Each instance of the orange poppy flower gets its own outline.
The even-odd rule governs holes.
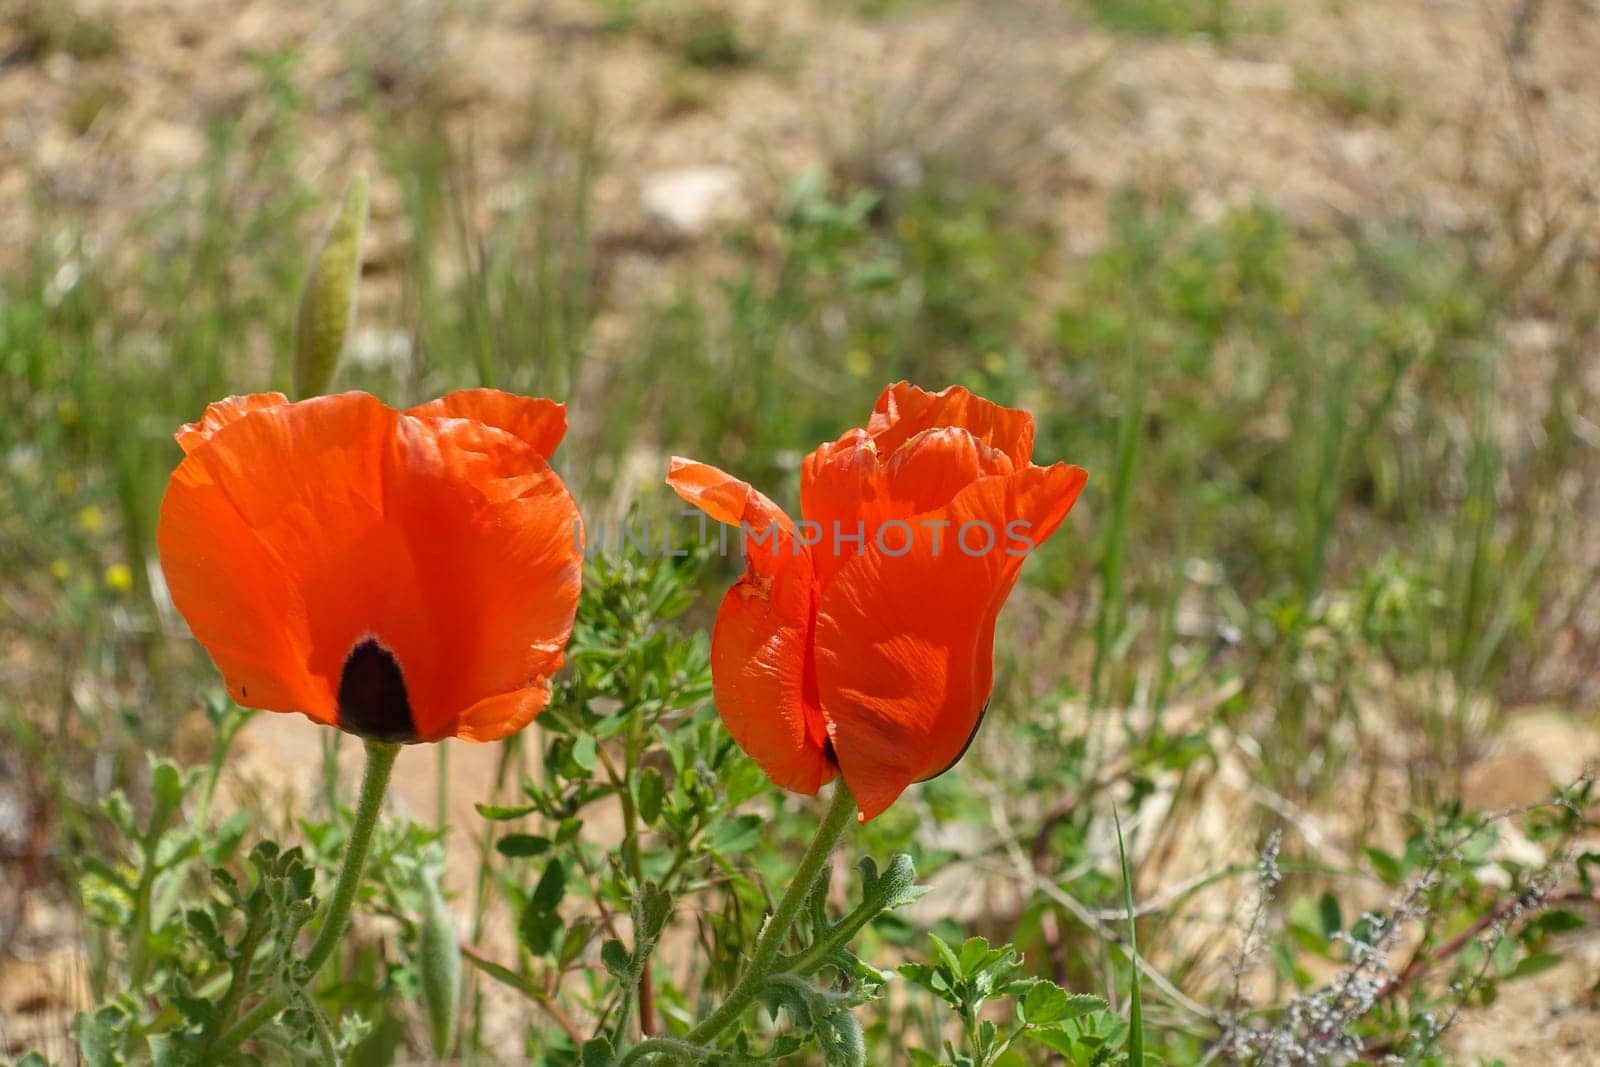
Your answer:
[[[762,493],[714,467],[674,457],[668,482],[685,499],[721,522],[740,525],[748,570],[721,604],[713,635],[712,664],[716,706],[735,739],[781,787],[811,794],[842,772],[866,820],[884,811],[911,783],[940,775],[960,758],[977,730],[993,685],[992,648],[995,622],[1028,553],[1059,527],[1088,477],[1076,465],[1032,465],[1033,418],[954,387],[934,395],[902,382],[883,392],[865,429],[855,429],[809,454],[801,470],[802,521],[796,523]]]
[[[495,740],[521,729],[544,707],[572,627],[582,579],[581,522],[571,495],[546,461],[566,431],[563,405],[482,389],[457,392],[402,413],[359,391],[291,403],[280,393],[227,398],[175,435],[187,455],[171,478],[161,509],[157,545],[173,602],[219,667],[232,697],[243,706],[294,712],[364,737],[390,741]]]

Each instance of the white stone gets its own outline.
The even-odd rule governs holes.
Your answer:
[[[641,208],[648,224],[677,236],[690,238],[702,236],[715,225],[737,220],[743,216],[746,207],[739,174],[730,167],[702,165],[678,168],[651,174],[643,183],[640,200]]]

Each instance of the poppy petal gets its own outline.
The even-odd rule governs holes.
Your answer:
[[[719,610],[712,638],[713,689],[717,710],[735,740],[780,787],[812,795],[837,772],[827,755],[827,729],[818,702],[808,649],[814,609],[814,584],[804,561],[792,560],[765,576],[749,572],[727,592]]]
[[[185,454],[191,453],[224,426],[253,411],[288,404],[288,398],[280,392],[263,393],[228,397],[209,405],[199,421],[183,425],[174,436]]]
[[[867,428],[876,441],[880,454],[886,456],[920,432],[937,427],[959,427],[967,430],[979,440],[1007,454],[1018,467],[1031,462],[1035,422],[1028,412],[1003,407],[976,395],[961,386],[953,386],[932,394],[904,381],[890,386],[880,395]]]
[[[503,739],[527,726],[547,704],[551,695],[551,686],[548,679],[541,683],[486,698],[460,714],[452,736],[465,740],[476,742],[490,742]]]
[[[683,499],[704,511],[712,518],[730,525],[746,524],[757,534],[764,532],[769,523],[776,522],[785,535],[792,530],[792,522],[778,505],[746,483],[712,466],[673,455],[666,481]]]
[[[547,399],[527,397],[487,388],[477,388],[457,391],[405,411],[407,415],[432,418],[469,419],[504,431],[525,441],[543,458],[548,460],[559,446],[567,429],[565,405]]]
[[[814,557],[819,583],[825,586],[841,567],[874,543],[893,551],[905,542],[906,531],[885,529],[883,524],[898,520],[900,525],[949,504],[960,491],[982,477],[1011,474],[1015,466],[1008,455],[959,427],[941,427],[922,431],[885,456],[880,456],[873,440],[860,430],[813,452],[802,465],[802,501],[806,518],[820,523],[822,534]]]
[[[916,541],[903,555],[892,555],[875,546],[843,567],[820,595],[815,643],[818,689],[822,706],[830,709],[829,724],[840,768],[860,804],[863,821],[884,811],[910,783],[945,771],[969,743],[991,691],[993,638],[996,619],[1018,575],[1026,552],[1052,534],[1074,503],[1087,477],[1080,468],[1058,464],[975,481],[915,529]]]
[[[668,482],[682,498],[721,522],[740,525],[747,571],[727,593],[718,612],[712,643],[714,695],[718,713],[737,742],[780,787],[813,794],[836,772],[826,753],[827,727],[816,698],[814,672],[809,650],[814,616],[815,585],[809,548],[796,542],[793,523],[777,505],[745,483],[711,466],[673,457]]]
[[[384,461],[383,510],[390,525],[402,533],[432,639],[424,670],[411,672],[410,692],[420,740],[457,736],[481,740],[505,735],[523,726],[548,701],[549,679],[561,666],[579,598],[583,559],[581,517],[563,483],[528,441],[484,423],[465,419],[401,416]]]
[[[875,444],[864,430],[855,429],[834,442],[821,445],[802,461],[800,491],[803,517],[821,527],[820,548],[814,554],[819,584],[825,584],[849,555],[858,554],[863,543],[873,535],[879,514],[885,510],[881,467]],[[862,544],[852,540],[857,532],[865,532]],[[835,545],[831,539],[837,532],[840,544]]]
[[[399,650],[402,636],[351,618],[363,586],[380,584],[390,589],[401,618],[416,617],[420,605],[403,595],[408,582],[403,548],[382,521],[379,459],[393,426],[394,412],[365,394],[345,394],[296,404],[268,405],[221,425],[197,442],[174,474],[163,502],[156,536],[172,600],[220,668],[233,698],[243,705],[279,711],[300,711],[319,722],[338,723],[338,690],[344,662],[362,634],[377,637],[386,648]],[[390,562],[397,574],[374,576]]]

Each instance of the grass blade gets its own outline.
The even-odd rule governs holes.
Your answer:
[[[1125,907],[1128,917],[1128,947],[1131,971],[1129,1020],[1128,1061],[1131,1067],[1142,1067],[1144,1062],[1140,974],[1138,965],[1135,911],[1131,875],[1119,817],[1114,806],[1113,815],[1116,826],[1120,861],[1123,881]]]

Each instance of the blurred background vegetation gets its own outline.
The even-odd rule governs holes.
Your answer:
[[[710,460],[795,506],[799,455],[864,419],[884,383],[959,384],[1038,416],[1037,458],[1088,467],[1091,483],[1067,527],[1035,557],[1002,622],[994,709],[973,756],[862,835],[887,850],[914,836],[949,918],[1019,945],[1060,980],[1114,995],[1114,942],[1093,937],[1096,910],[1121,906],[1110,801],[1128,821],[1138,898],[1155,900],[1139,942],[1181,994],[1166,1055],[1197,1059],[1227,1008],[1228,964],[1258,852],[1277,826],[1290,881],[1267,920],[1284,950],[1266,960],[1254,1003],[1315,987],[1345,956],[1336,936],[1406,879],[1406,845],[1457,811],[1531,803],[1578,777],[1600,748],[1594,716],[1600,550],[1595,529],[1600,268],[1593,164],[1600,137],[1600,12],[1577,0],[1396,5],[1369,0],[812,0],[791,4],[691,0],[350,4],[8,0],[0,37],[0,887],[0,969],[73,951],[70,853],[105,837],[94,799],[145,774],[144,751],[206,751],[201,696],[216,681],[164,597],[152,532],[179,425],[225,394],[287,388],[292,315],[307,258],[340,192],[359,169],[373,178],[357,330],[339,383],[404,405],[479,383],[567,401],[573,429],[556,462],[594,523],[678,510],[660,481],[670,453]],[[1475,1001],[1446,1043],[1468,1061],[1596,1038],[1596,938],[1581,922],[1529,1001],[1579,1004],[1575,1022]],[[1466,863],[1431,937],[1447,941],[1536,876],[1568,886],[1573,845],[1522,838],[1504,879]],[[0,1003],[0,1056],[28,1037],[22,1000]],[[707,624],[733,561],[711,566],[689,625]],[[1546,950],[1540,929],[1496,973]],[[1006,826],[1016,857],[985,847]]]

